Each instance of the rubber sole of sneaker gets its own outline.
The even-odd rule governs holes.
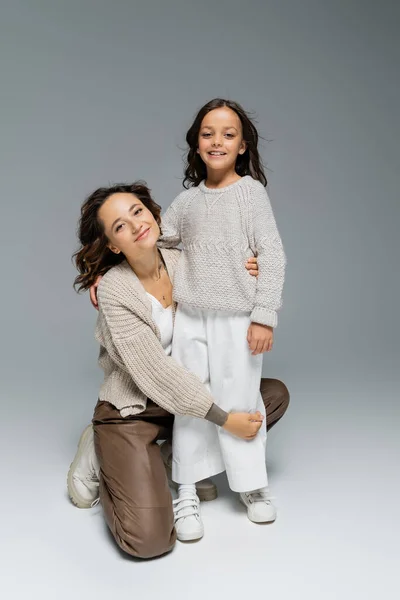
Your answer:
[[[184,542],[192,542],[200,540],[204,535],[204,530],[200,533],[184,534],[180,534],[177,538],[179,541]]]
[[[215,484],[207,489],[198,488],[196,485],[196,492],[198,497],[200,501],[204,502],[211,501],[215,500],[218,496],[218,490]],[[168,465],[164,463],[167,474],[169,484],[173,489],[177,490],[180,485],[172,480],[172,469]]]
[[[78,450],[74,459],[70,466],[67,477],[67,486],[68,494],[73,504],[79,508],[85,509],[87,508],[91,508],[93,502],[81,497],[74,486],[73,476],[78,460],[80,456],[80,449],[82,444],[84,444],[88,437],[93,435],[92,432],[92,423],[86,427],[81,436],[78,443]]]
[[[181,542],[196,542],[202,538],[204,534],[204,531],[201,535],[195,534],[187,534],[183,536],[181,534],[177,539]]]

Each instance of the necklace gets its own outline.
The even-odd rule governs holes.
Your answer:
[[[163,264],[161,260],[159,260],[159,265],[157,270],[158,272],[158,277],[157,275],[155,281],[159,281],[161,278],[161,272],[163,268]]]
[[[156,282],[157,284],[160,282],[162,275],[162,271],[166,268],[161,258],[159,256],[159,261],[157,266],[156,269],[156,274],[153,278],[151,276],[147,278],[147,282],[152,281],[154,285]],[[166,294],[162,294],[161,297],[164,302],[166,302]],[[142,284],[146,288],[144,281],[144,280],[140,279],[140,280]]]
[[[164,266],[164,265],[161,259],[159,259],[158,273],[158,277],[154,280],[156,281],[160,281],[161,277],[161,271],[163,270]],[[166,299],[164,293],[162,296],[162,299],[165,303]]]

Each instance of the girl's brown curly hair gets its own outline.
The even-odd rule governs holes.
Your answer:
[[[78,226],[78,235],[81,246],[72,256],[79,274],[75,279],[74,284],[75,291],[87,290],[94,284],[98,276],[104,275],[110,268],[123,261],[125,257],[122,253],[118,254],[113,253],[107,246],[108,240],[104,232],[104,227],[98,216],[99,209],[110,196],[117,193],[128,193],[137,197],[150,211],[159,226],[161,222],[161,208],[151,197],[150,190],[144,181],[137,181],[131,184],[117,184],[107,188],[99,188],[87,197],[81,208],[81,215]]]

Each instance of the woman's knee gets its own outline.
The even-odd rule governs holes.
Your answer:
[[[164,508],[155,508],[135,509],[135,515],[131,515],[119,520],[118,524],[115,529],[114,536],[118,544],[122,550],[132,556],[145,559],[158,557],[169,552],[174,546],[176,541],[176,537],[171,506],[171,511]]]
[[[281,407],[283,407],[285,412],[286,410],[289,405],[290,399],[290,395],[287,386],[281,381],[276,379],[275,381],[274,379],[274,394],[277,399],[279,399]]]
[[[287,407],[289,404],[290,399],[290,395],[287,387],[282,381],[277,379],[263,378],[261,381],[260,391],[263,398],[264,402],[269,402],[274,401],[274,402]]]
[[[265,407],[267,419],[267,428],[268,430],[280,420],[284,415],[289,405],[290,399],[289,391],[286,386],[282,381],[275,379],[262,379],[260,389],[261,394]]]

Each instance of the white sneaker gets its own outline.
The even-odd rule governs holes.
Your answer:
[[[175,519],[175,526],[178,540],[183,541],[192,541],[202,538],[204,534],[204,529],[200,513],[200,502],[196,493],[184,491],[180,493],[180,495],[177,499],[173,501],[173,507]]]
[[[271,503],[271,497],[269,494],[268,488],[261,488],[263,489],[240,493],[240,500],[247,508],[247,517],[253,522],[258,523],[273,522],[276,518],[277,514],[275,506]]]
[[[78,508],[89,508],[98,500],[99,492],[99,465],[95,451],[94,444],[93,428],[91,424],[86,427],[81,436],[78,445],[78,450],[68,472],[67,483],[68,493],[71,500]]]

